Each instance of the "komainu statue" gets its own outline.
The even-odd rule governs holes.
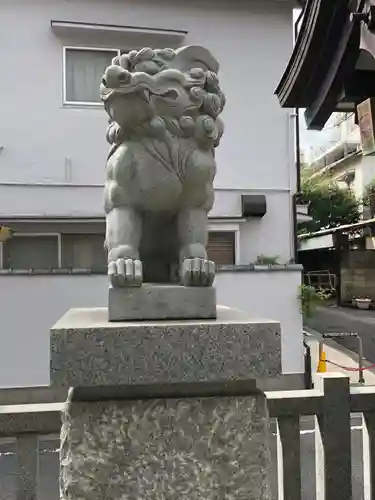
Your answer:
[[[225,97],[220,88],[218,78],[218,63],[208,50],[199,46],[188,46],[176,50],[168,49],[155,50],[147,48],[116,57],[103,75],[100,93],[110,120],[106,138],[112,146],[107,160],[105,192],[106,230],[106,246],[108,250],[108,274],[113,287],[141,286],[142,282],[173,283],[179,281],[186,286],[212,286],[215,273],[215,264],[207,259],[207,215],[212,207],[214,199],[213,182],[216,170],[214,148],[218,145],[223,132],[223,126],[219,116],[225,104]]]

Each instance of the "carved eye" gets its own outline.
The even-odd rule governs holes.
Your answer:
[[[105,77],[104,78],[103,76],[101,81],[104,86],[108,85],[107,84]]]
[[[175,90],[169,90],[168,92],[163,95],[163,97],[167,97],[165,98],[176,100],[178,97],[178,92]]]

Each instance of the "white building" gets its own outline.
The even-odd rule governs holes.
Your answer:
[[[365,193],[366,186],[375,180],[375,158],[373,155],[365,156],[362,153],[360,133],[359,127],[356,123],[354,113],[335,113],[332,117],[328,126],[321,132],[316,132],[322,136],[321,148],[325,151],[319,154],[317,149],[310,158],[310,166],[314,171],[312,178],[319,179],[323,178],[330,179],[337,182],[345,189],[350,188],[358,200],[362,200]],[[364,218],[369,218],[369,210],[363,206],[363,214]],[[331,140],[334,135],[335,141]]]
[[[102,71],[117,52],[145,46],[174,47],[190,44],[207,46],[221,63],[220,82],[228,100],[223,116],[227,131],[217,152],[216,202],[210,217],[210,251],[218,263],[231,265],[217,275],[218,302],[247,310],[254,315],[281,321],[283,340],[283,369],[286,374],[303,372],[302,326],[298,294],[301,272],[293,266],[283,270],[264,271],[244,270],[237,266],[253,263],[259,255],[277,256],[282,264],[290,262],[294,254],[293,198],[296,182],[293,136],[294,118],[290,112],[282,109],[273,93],[292,51],[293,35],[292,0],[193,0],[176,2],[169,0],[106,0],[2,0],[0,61],[2,70],[0,101],[0,222],[15,230],[14,237],[2,245],[0,256],[0,315],[1,319],[0,386],[48,384],[49,328],[71,307],[105,305],[107,301],[107,279],[102,273],[106,261],[102,247],[104,228],[102,197],[105,161],[108,149],[105,139],[107,119],[97,94]],[[257,214],[248,208],[249,195],[264,196],[266,212]]]

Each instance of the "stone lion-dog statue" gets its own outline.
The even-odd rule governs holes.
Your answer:
[[[225,105],[225,97],[220,88],[217,74],[220,66],[208,50],[199,46],[188,46],[176,50],[168,49],[155,50],[148,48],[115,57],[103,75],[100,90],[100,95],[110,119],[106,137],[112,146],[108,155],[104,196],[106,219],[106,234],[105,245],[108,251],[108,274],[112,287],[140,286],[142,282],[167,283],[179,282],[185,286],[212,286],[215,274],[215,264],[207,258],[206,246],[208,237],[207,216],[213,205],[214,199],[213,183],[216,171],[214,148],[218,146],[223,132],[223,122],[218,118]]]

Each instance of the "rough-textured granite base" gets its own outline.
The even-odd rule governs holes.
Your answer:
[[[67,403],[64,415],[61,436],[61,466],[60,483],[62,500],[265,500],[271,500],[270,477],[270,453],[268,445],[268,418],[264,394],[237,398],[176,399],[98,403]]]
[[[217,320],[150,322],[108,322],[106,308],[74,309],[68,312],[51,331],[51,385],[72,387],[111,386],[134,384],[154,384],[208,381],[224,381],[236,379],[248,380],[275,377],[281,374],[281,339],[279,322],[251,318],[247,315],[232,309],[219,307]]]
[[[187,287],[176,285],[166,285],[144,284],[140,287],[117,288],[109,287],[108,317],[109,321],[140,320],[196,319],[207,319],[216,318],[216,292],[214,287]]]

